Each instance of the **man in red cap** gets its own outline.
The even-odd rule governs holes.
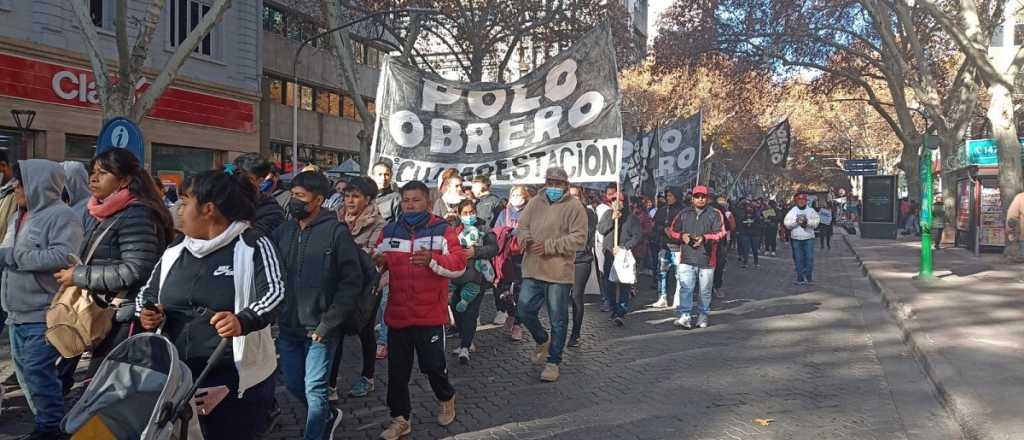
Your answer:
[[[813,271],[815,244],[815,231],[820,221],[819,215],[813,208],[809,207],[807,194],[801,192],[794,197],[795,205],[786,215],[783,222],[785,227],[790,231],[792,251],[797,278],[794,284],[801,285],[808,285],[813,283]]]
[[[704,328],[708,326],[714,270],[717,258],[718,242],[726,236],[723,217],[719,211],[708,206],[709,191],[705,186],[697,185],[692,192],[692,205],[683,209],[666,230],[670,240],[680,243],[680,254],[674,259],[680,263],[677,267],[677,280],[678,284],[675,301],[679,317],[675,325],[689,329],[691,325],[691,316],[694,288],[700,286],[697,327]]]

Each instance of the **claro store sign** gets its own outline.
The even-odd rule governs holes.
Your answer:
[[[93,73],[87,70],[44,62],[0,53],[0,95],[50,103],[99,110],[99,95]],[[176,122],[207,126],[250,133],[255,131],[255,105],[250,102],[170,87],[157,101],[149,117]],[[134,85],[138,94],[149,86],[144,80]]]

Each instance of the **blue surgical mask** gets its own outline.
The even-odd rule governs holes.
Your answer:
[[[564,190],[560,188],[552,187],[545,188],[545,193],[547,197],[550,202],[555,202],[561,199],[564,195]]]
[[[273,185],[273,181],[269,180],[263,180],[260,185],[259,187],[259,191],[262,192],[269,192]]]
[[[467,216],[461,216],[461,222],[465,225],[471,226],[476,224],[477,220],[477,216],[475,215],[469,215]]]
[[[408,225],[417,225],[421,223],[427,219],[428,215],[427,211],[421,211],[419,212],[404,212],[401,214],[401,218],[404,223]]]

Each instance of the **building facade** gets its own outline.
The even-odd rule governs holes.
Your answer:
[[[314,41],[303,49],[296,64],[295,54],[302,41],[326,30],[318,0],[264,0],[262,7],[262,47],[263,59],[261,112],[264,116],[260,126],[262,151],[273,159],[286,172],[291,171],[293,125],[294,93],[298,86],[298,154],[300,163],[317,165],[323,169],[330,169],[350,159],[359,160],[359,134],[364,126],[352,100],[355,94],[362,96],[372,114],[375,110],[374,101],[383,56],[389,51],[386,43],[352,34],[356,64],[355,69],[359,79],[359,90],[349,91],[341,84],[335,59],[329,47],[330,38]],[[298,84],[294,82],[293,72],[298,74]]]
[[[24,142],[26,157],[87,161],[93,156],[96,138],[102,123],[98,94],[86,50],[86,43],[69,1],[87,1],[99,35],[101,50],[111,66],[116,65],[117,55],[114,33],[114,0],[0,0],[0,149]],[[262,57],[260,50],[260,0],[234,0],[222,19],[182,67],[177,78],[156,104],[151,114],[141,122],[146,144],[146,164],[154,173],[175,181],[225,162],[242,153],[259,151],[260,92]],[[168,0],[144,68],[147,81],[136,85],[140,89],[155,77],[173,53],[176,46],[210,9],[211,0]],[[36,117],[24,140],[10,115],[14,109],[36,111]],[[144,17],[149,1],[128,0],[129,17]],[[129,19],[129,35],[137,33],[135,21]]]

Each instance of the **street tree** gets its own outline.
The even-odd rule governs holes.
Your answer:
[[[136,85],[148,78],[144,68],[150,53],[154,34],[158,31],[160,19],[165,8],[166,0],[150,0],[143,18],[129,15],[127,0],[115,0],[114,32],[117,50],[117,59],[112,63],[104,56],[97,30],[90,15],[87,2],[74,0],[70,2],[85,40],[87,51],[95,78],[104,121],[117,117],[126,117],[138,124],[152,110],[157,100],[174,81],[183,65],[223,16],[231,4],[231,0],[214,0],[205,12],[199,22],[175,48],[173,53],[164,65],[156,69],[156,76],[140,96],[136,92]],[[130,30],[135,30],[134,41],[131,41]]]

